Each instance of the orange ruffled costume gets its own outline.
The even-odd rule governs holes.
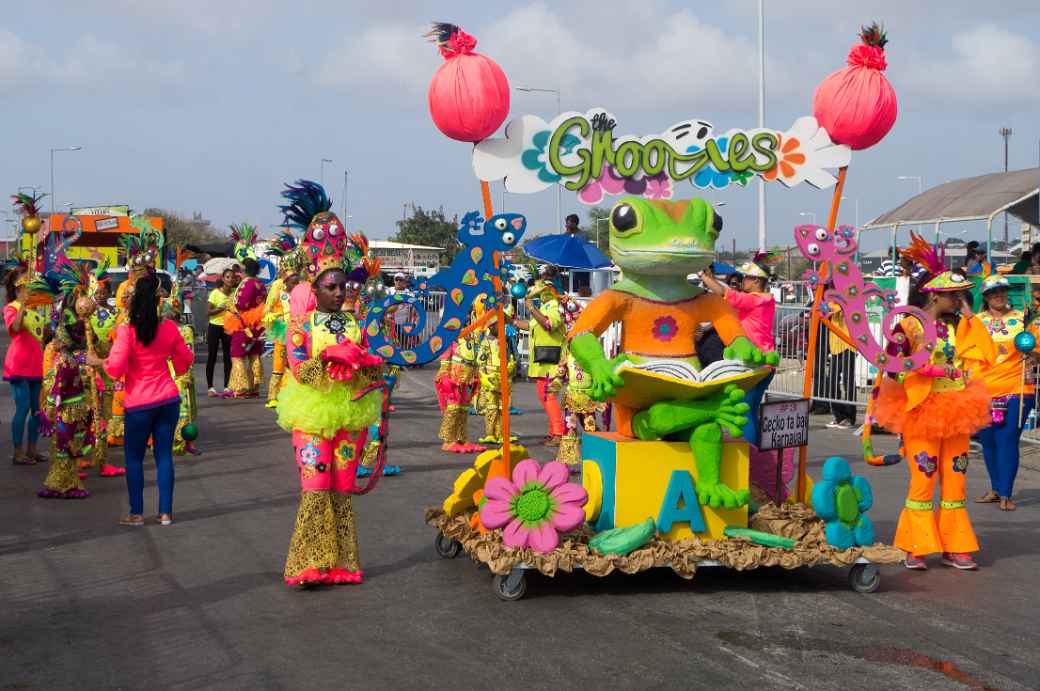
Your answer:
[[[920,371],[909,372],[901,382],[886,377],[882,382],[873,409],[874,419],[888,430],[902,435],[904,450],[911,476],[908,496],[896,530],[895,546],[917,556],[940,552],[967,553],[978,551],[979,546],[966,509],[966,483],[969,437],[991,423],[990,395],[983,379],[965,379],[966,372],[977,364],[994,361],[996,351],[986,328],[977,317],[960,320],[955,331],[941,331],[929,363]],[[923,339],[921,327],[915,319],[909,318],[899,324],[912,347],[919,347]],[[960,377],[933,376],[931,372],[944,370],[948,364],[960,369]],[[936,481],[940,484],[941,503],[936,513],[933,501]]]

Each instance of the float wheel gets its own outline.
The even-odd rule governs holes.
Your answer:
[[[877,591],[881,582],[881,576],[879,568],[876,564],[856,564],[849,570],[849,585],[855,592],[867,594]]]

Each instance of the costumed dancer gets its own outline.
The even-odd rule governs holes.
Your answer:
[[[56,310],[57,320],[54,341],[53,382],[48,391],[44,410],[45,424],[52,435],[52,451],[47,475],[38,496],[42,498],[85,498],[90,495],[83,485],[79,471],[79,462],[92,458],[95,440],[94,411],[97,406],[96,373],[87,363],[88,340],[86,323],[95,306],[89,295],[89,274],[65,259],[56,272],[61,292]]]
[[[193,442],[197,437],[197,397],[193,370],[190,366],[178,375],[172,358],[169,363],[170,373],[177,388],[179,399],[179,417],[174,433],[172,452],[177,457],[185,454],[198,455],[202,454],[194,447]],[[175,284],[172,294],[161,301],[160,317],[176,324],[182,339],[189,350],[194,354],[194,329],[190,324],[182,323],[183,299],[179,287]]]
[[[95,307],[87,322],[88,334],[88,344],[93,352],[101,358],[107,357],[114,337],[117,315],[108,305],[110,294],[109,281],[106,262],[97,269],[91,279],[90,296],[94,303]],[[116,382],[101,368],[96,368],[96,397],[94,413],[95,435],[95,444],[92,464],[101,477],[112,477],[125,475],[125,469],[111,465],[107,462],[108,452],[108,431],[112,415],[114,391]]]
[[[478,348],[477,359],[480,384],[477,396],[477,406],[479,413],[483,415],[485,420],[485,436],[479,440],[481,444],[503,444],[502,425],[503,420],[502,403],[501,356],[497,339],[497,322],[493,319],[485,328],[483,337]],[[516,369],[516,360],[507,349],[507,372],[509,377],[513,377]],[[487,308],[483,295],[475,301],[475,313],[477,317],[481,316]],[[511,435],[511,441],[517,441],[518,437]],[[511,315],[511,309],[507,306],[506,312]]]
[[[287,335],[288,363],[291,374],[278,400],[278,423],[292,434],[301,485],[301,499],[284,573],[287,585],[302,585],[361,583],[362,577],[352,500],[358,464],[365,450],[367,428],[379,418],[383,399],[380,389],[382,360],[365,352],[362,330],[354,313],[343,310],[348,275],[361,261],[357,242],[347,237],[342,223],[330,209],[332,204],[321,185],[301,180],[282,193],[291,203],[282,207],[287,223],[307,230],[302,241],[314,307],[311,311],[307,297],[295,290]]]
[[[119,242],[124,250],[126,261],[127,279],[118,286],[116,293],[116,305],[117,309],[116,326],[129,323],[130,311],[133,295],[134,285],[137,280],[153,271],[163,248],[163,240],[161,232],[156,229],[143,217],[133,216],[130,223],[139,230],[137,234],[120,234]],[[120,378],[113,382],[112,413],[107,425],[107,441],[109,445],[123,445],[125,418],[125,399],[124,380]]]
[[[442,421],[439,431],[439,437],[442,441],[442,450],[455,453],[471,453],[485,451],[486,447],[468,442],[468,410],[475,388],[479,385],[480,377],[477,366],[478,335],[472,332],[455,340],[441,356],[442,373],[438,372],[437,391],[443,393],[444,403]]]
[[[567,465],[571,472],[578,472],[581,462],[580,449],[582,432],[595,432],[598,428],[596,416],[605,412],[607,404],[591,398],[592,379],[584,371],[568,348],[550,382],[549,391],[555,393],[563,388],[563,416],[565,431],[560,444],[556,460]],[[560,305],[564,327],[569,330],[581,312],[581,305],[575,300],[564,300]]]
[[[256,259],[247,257],[242,263],[245,275],[231,301],[224,322],[225,330],[231,337],[231,349],[232,369],[229,385],[233,398],[258,398],[263,375],[261,356],[265,347],[263,321],[267,290],[258,277],[260,266]]]
[[[938,339],[927,364],[898,378],[884,377],[872,412],[877,422],[893,433],[901,434],[910,475],[909,492],[897,526],[894,545],[907,552],[906,569],[926,570],[925,555],[942,552],[942,564],[969,571],[978,568],[971,554],[980,549],[965,506],[966,477],[970,436],[991,423],[990,396],[983,378],[970,376],[970,371],[995,359],[995,349],[986,327],[972,311],[964,292],[974,286],[963,275],[946,270],[942,254],[920,237],[912,233],[912,245],[902,253],[929,271],[917,288],[925,297],[924,311],[936,321]],[[897,336],[904,336],[903,344],[890,343],[890,356],[916,351],[923,341],[922,325],[910,316],[897,325]],[[933,499],[937,480],[940,485],[941,502],[936,513]]]
[[[991,485],[990,490],[975,500],[979,503],[998,503],[1001,510],[1012,511],[1017,508],[1011,498],[1020,458],[1019,442],[1023,426],[1035,404],[1035,385],[1033,374],[1036,361],[1035,349],[1029,347],[1024,354],[1017,349],[1020,334],[1032,335],[1034,345],[1040,333],[1035,323],[1027,327],[1024,313],[1010,305],[1008,295],[1012,287],[1008,279],[998,275],[991,275],[982,282],[983,309],[978,316],[987,329],[996,348],[996,359],[976,373],[985,381],[991,397],[992,419],[990,425],[978,433],[977,438],[982,444],[985,463]]]
[[[542,442],[547,447],[559,446],[565,430],[562,412],[556,393],[549,390],[551,378],[561,363],[566,332],[564,326],[558,294],[551,285],[551,274],[535,283],[523,300],[530,319],[514,321],[518,329],[528,330],[530,358],[527,373],[528,378],[535,380],[538,398],[548,418],[549,433]],[[556,267],[550,267],[554,272]]]
[[[270,254],[279,257],[277,278],[269,287],[265,306],[264,325],[268,339],[273,343],[271,378],[268,385],[268,399],[266,407],[271,408],[277,407],[278,394],[282,387],[286,361],[286,352],[285,337],[287,320],[289,315],[289,297],[292,290],[299,282],[300,274],[298,244],[295,237],[290,231],[283,228],[271,242]]]

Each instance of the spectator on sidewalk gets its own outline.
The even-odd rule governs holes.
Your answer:
[[[827,397],[831,399],[830,409],[834,419],[826,427],[841,429],[855,428],[857,411],[854,402],[856,398],[855,368],[856,358],[856,350],[837,334],[828,329],[829,360],[830,372],[827,380],[828,386]],[[842,309],[837,303],[830,303],[830,323],[845,336],[849,336]]]

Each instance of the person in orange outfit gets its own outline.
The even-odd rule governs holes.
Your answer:
[[[1035,399],[1035,385],[1031,377],[1024,376],[1033,372],[1036,354],[1027,357],[1018,352],[1015,345],[1015,338],[1025,330],[1039,336],[1035,323],[1027,327],[1024,312],[1011,306],[1008,296],[1011,285],[1006,277],[993,275],[986,278],[982,285],[983,307],[979,317],[987,328],[997,350],[996,360],[989,366],[983,367],[979,373],[986,383],[992,400],[992,423],[978,434],[991,484],[991,489],[976,499],[976,503],[998,503],[1001,510],[1012,511],[1017,508],[1011,497],[1019,463],[1019,442],[1023,424],[1033,408]]]
[[[911,476],[908,494],[897,526],[894,545],[907,552],[906,569],[927,570],[924,556],[941,552],[943,564],[968,571],[978,568],[972,555],[980,549],[966,509],[966,479],[970,436],[990,423],[990,395],[982,378],[970,374],[995,359],[996,351],[984,323],[973,313],[965,291],[973,286],[963,275],[945,270],[941,257],[930,244],[915,235],[912,247],[902,252],[929,270],[918,285],[926,299],[924,312],[935,321],[938,338],[928,363],[898,379],[886,377],[881,384],[873,415],[884,428],[903,436],[904,453]],[[910,316],[897,327],[905,335],[904,352],[913,352],[923,346],[923,326]],[[940,503],[936,512],[934,498],[936,483],[940,485]]]

